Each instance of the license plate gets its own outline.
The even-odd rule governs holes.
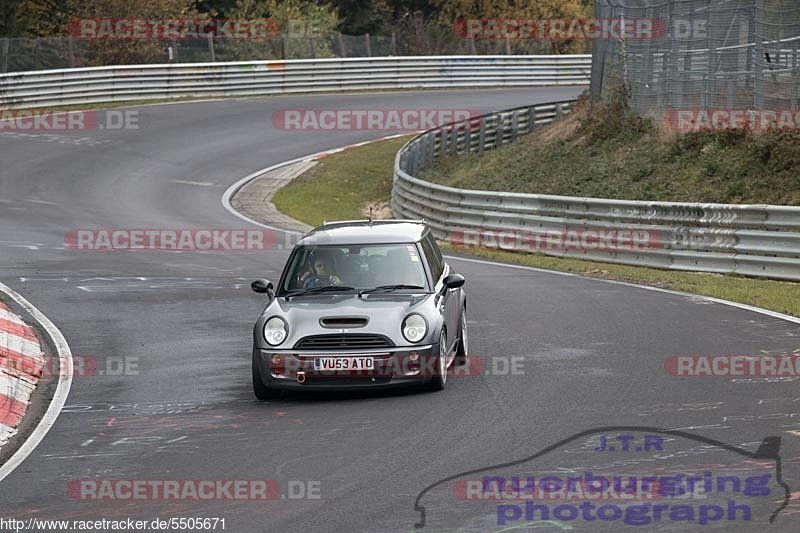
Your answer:
[[[370,370],[374,369],[374,357],[314,357],[314,370],[322,371],[353,370]]]

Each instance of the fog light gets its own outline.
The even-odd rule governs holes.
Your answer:
[[[419,359],[419,354],[418,354],[415,352],[410,352],[408,356],[408,359],[412,362],[417,362]]]
[[[282,360],[280,355],[276,354],[274,354],[271,359],[271,363],[273,366],[277,366],[281,364]]]

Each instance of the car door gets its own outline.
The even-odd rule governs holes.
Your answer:
[[[448,338],[451,344],[451,349],[455,348],[454,343],[456,338],[459,334],[459,322],[460,314],[461,288],[445,289],[444,302],[444,310],[448,333]],[[436,252],[442,265],[443,272],[442,279],[446,278],[450,274],[454,272],[447,262],[446,263],[434,241],[433,245]]]
[[[443,295],[439,298],[438,305],[438,309],[443,319],[447,332],[448,347],[452,350],[453,342],[458,333],[457,312],[458,295],[457,290],[444,289],[443,279],[447,274],[446,270],[447,266],[444,261],[440,251],[436,245],[432,235],[429,231],[426,236],[422,239],[421,243],[434,283],[434,289],[437,293]]]

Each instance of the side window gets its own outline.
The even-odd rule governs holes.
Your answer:
[[[432,234],[429,233],[421,242],[422,247],[429,264],[432,274],[434,283],[436,283],[442,275],[444,266],[443,263],[443,259],[441,253],[433,240]]]
[[[439,263],[441,266],[441,270],[444,271],[446,266],[443,256],[440,249],[437,244],[432,234],[429,234],[430,241]]]

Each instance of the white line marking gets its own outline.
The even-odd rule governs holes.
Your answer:
[[[51,459],[74,459],[95,457],[118,456],[125,455],[121,453],[99,453],[97,454],[71,455],[53,455],[49,454],[45,455],[42,455],[42,458]]]
[[[72,362],[72,355],[67,341],[55,325],[42,313],[22,296],[12,289],[0,282],[0,290],[6,294],[29,313],[41,326],[47,333],[56,349],[61,365],[69,365],[69,371],[60,373],[59,381],[53,397],[47,410],[34,430],[16,452],[0,468],[0,482],[14,471],[36,448],[52,427],[66,402],[71,386],[73,373]]]
[[[216,185],[211,182],[203,182],[187,180],[177,179],[173,179],[175,180],[170,180],[170,183],[176,184],[196,186],[206,187],[210,187]]]

